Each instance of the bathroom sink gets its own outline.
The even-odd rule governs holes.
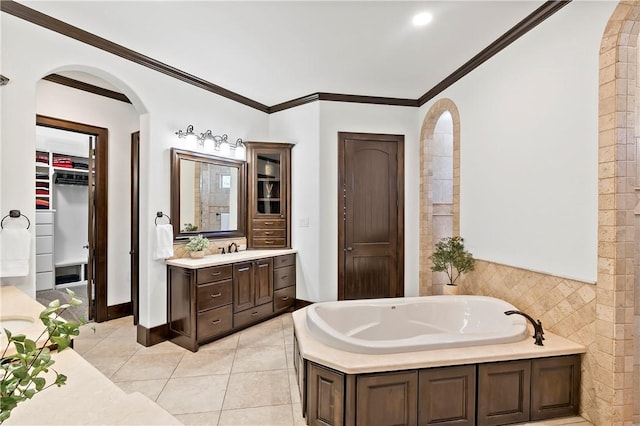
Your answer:
[[[15,316],[7,316],[5,317],[0,317],[0,334],[3,334],[5,328],[9,330],[12,334],[18,333],[34,324],[34,318]]]

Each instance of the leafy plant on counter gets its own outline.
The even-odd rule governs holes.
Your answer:
[[[198,230],[198,226],[194,225],[190,223],[185,223],[184,227],[182,231],[183,232],[194,232]]]
[[[55,385],[59,387],[66,383],[67,377],[50,368],[56,362],[52,359],[50,347],[60,352],[71,345],[72,336],[78,336],[80,325],[87,323],[83,320],[77,322],[67,322],[59,316],[70,307],[82,304],[81,300],[76,298],[74,292],[67,289],[70,299],[68,303],[61,304],[59,300],[52,301],[45,310],[40,313],[39,318],[46,328],[35,341],[27,338],[22,334],[13,335],[9,330],[3,329],[8,341],[0,358],[0,424],[10,417],[11,412],[19,403],[32,398],[35,394]],[[47,385],[47,379],[41,376],[50,369],[55,373],[55,379]],[[47,333],[47,340],[38,348],[36,343]],[[12,355],[6,355],[12,344],[17,352]]]
[[[473,255],[464,248],[464,242],[463,238],[459,236],[442,238],[436,245],[434,253],[429,257],[433,264],[431,270],[437,272],[445,272],[449,279],[448,285],[454,286],[457,279],[464,273],[474,270],[474,260]]]
[[[201,235],[197,235],[189,238],[189,242],[186,244],[185,249],[187,252],[200,251],[205,250],[209,245],[209,240]]]

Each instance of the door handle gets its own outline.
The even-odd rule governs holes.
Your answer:
[[[352,247],[348,247],[344,249],[345,252],[349,252],[353,251],[353,248]]]
[[[88,249],[89,247],[89,245],[84,245],[83,247],[84,249]],[[130,253],[131,255],[131,252]]]

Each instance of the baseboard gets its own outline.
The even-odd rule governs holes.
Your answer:
[[[147,328],[139,324],[137,326],[137,342],[142,345],[146,347],[152,346],[161,342],[167,340],[168,330],[168,324],[164,324],[150,328]]]
[[[132,315],[133,313],[133,305],[131,301],[128,302],[111,306],[107,306],[107,320],[111,320]]]
[[[294,310],[297,310],[305,307],[310,305],[314,303],[315,302],[312,302],[300,299],[296,299],[295,301]]]

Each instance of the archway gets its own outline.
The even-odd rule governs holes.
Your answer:
[[[459,235],[460,231],[460,118],[458,110],[454,102],[446,98],[438,101],[430,108],[426,115],[421,129],[420,168],[420,259],[426,259],[433,253],[434,227],[434,214],[439,213],[434,211],[434,160],[433,149],[435,142],[437,125],[440,118],[447,113],[451,116],[453,151],[452,199],[449,207],[442,205],[435,207],[448,211],[443,212],[452,216],[451,225],[452,235]],[[423,260],[420,264],[419,276],[420,284],[419,295],[427,295],[441,293],[441,286],[435,289],[429,264],[429,262]]]

